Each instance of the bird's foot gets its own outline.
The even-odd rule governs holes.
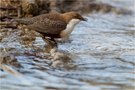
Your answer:
[[[45,47],[44,51],[47,53],[48,53],[55,48],[57,48],[57,46],[52,46],[48,44],[48,45],[43,46]]]
[[[69,39],[58,39],[57,42],[60,43],[71,43],[73,41]]]
[[[47,53],[49,53],[51,51],[51,47],[48,45],[43,46],[45,47],[44,51]]]

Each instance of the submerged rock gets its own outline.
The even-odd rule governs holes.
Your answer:
[[[19,68],[21,68],[22,67],[20,63],[19,63],[15,57],[16,56],[14,56],[8,52],[4,50],[3,49],[0,53],[0,69],[1,69],[15,76],[22,76],[22,74],[18,72]]]
[[[57,48],[53,48],[50,52],[51,56],[53,57],[53,61],[58,60],[63,60],[67,61],[71,60],[71,56],[70,53],[67,52],[63,50],[58,50]]]
[[[50,52],[52,59],[52,66],[55,68],[63,68],[64,67],[70,69],[70,68],[74,68],[76,66],[74,65],[71,63],[73,58],[73,57],[69,52],[62,50],[58,50],[57,48],[53,48]]]
[[[5,51],[1,51],[0,54],[0,65],[8,65],[19,68],[21,67],[20,63],[19,63],[15,57],[16,56],[14,56],[11,54]]]

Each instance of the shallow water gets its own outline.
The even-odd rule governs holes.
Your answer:
[[[65,67],[61,68],[54,68],[50,65],[51,61],[48,58],[48,54],[44,53],[42,49],[44,42],[40,37],[36,37],[36,40],[32,44],[35,46],[30,46],[22,44],[19,40],[21,39],[17,33],[11,33],[3,39],[0,43],[0,48],[10,48],[9,51],[12,51],[12,54],[16,57],[18,61],[23,67],[19,68],[20,67],[14,68],[23,75],[19,76],[15,76],[6,72],[0,71],[0,89],[3,90],[134,90],[135,88],[135,39],[135,14],[129,15],[118,15],[111,12],[106,14],[102,13],[98,13],[86,15],[88,22],[81,22],[75,29],[70,37],[70,41],[63,44],[59,44],[59,49],[67,51],[72,55],[71,60],[72,58],[72,64],[76,67],[70,68]],[[121,2],[116,0],[104,0],[104,2],[108,2],[118,7],[122,7],[132,9],[134,5],[130,1],[134,0],[121,0]],[[37,48],[33,47],[36,46]]]

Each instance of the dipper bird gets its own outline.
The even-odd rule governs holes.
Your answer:
[[[44,14],[30,18],[24,19],[17,19],[13,20],[15,21],[22,24],[26,25],[28,29],[34,30],[38,32],[44,37],[42,37],[49,45],[50,43],[57,46],[57,44],[55,40],[55,38],[68,38],[69,36],[73,30],[76,24],[77,24],[81,21],[87,21],[87,19],[83,17],[79,14],[75,12],[69,12],[61,14],[60,13],[52,12],[53,13],[45,14]],[[50,38],[47,38],[48,37]]]

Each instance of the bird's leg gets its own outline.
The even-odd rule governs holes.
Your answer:
[[[58,45],[55,39],[53,38],[51,38],[51,41],[54,45],[54,47],[58,48]]]
[[[69,40],[69,36],[62,38],[60,42],[63,43],[71,41]]]
[[[50,38],[45,37],[44,40],[47,44],[45,47],[45,52],[50,52],[52,48],[53,49],[55,47],[57,47],[57,44],[55,40]]]
[[[42,39],[43,39],[46,44],[44,47],[45,47],[45,52],[47,52],[48,54],[49,50],[49,41],[47,39],[44,35],[45,34],[41,34]]]
[[[65,37],[64,37],[60,39],[57,39],[57,42],[62,43],[67,43],[65,42],[71,43],[71,39],[70,41],[69,36]]]

